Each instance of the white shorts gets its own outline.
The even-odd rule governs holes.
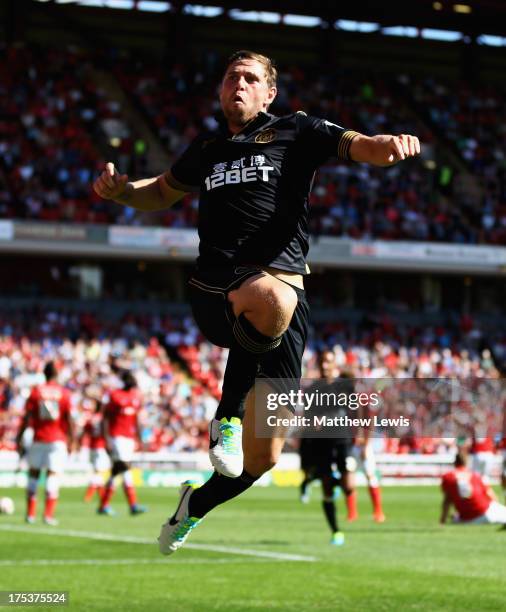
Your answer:
[[[502,474],[506,479],[506,449],[502,451],[503,462],[502,469]]]
[[[482,476],[486,478],[490,475],[494,462],[495,457],[493,452],[489,451],[484,451],[472,455],[472,471],[478,472]]]
[[[356,459],[359,469],[365,473],[369,477],[376,476],[376,464],[374,452],[371,444],[369,442],[365,447],[365,458],[362,458],[362,451],[364,447],[355,445],[353,446],[352,455]]]
[[[111,468],[111,462],[108,454],[105,448],[98,448],[96,449],[90,449],[90,461],[92,466],[95,471],[105,471]]]
[[[134,455],[135,445],[135,439],[119,436],[117,437],[113,437],[109,439],[109,445],[112,461],[121,461],[128,463],[132,461]]]
[[[65,442],[61,441],[51,442],[53,443],[34,442],[29,450],[28,459],[29,468],[38,470],[47,469],[54,472],[59,473],[63,472],[67,461],[67,446]]]
[[[472,520],[468,521],[462,521],[463,524],[506,524],[506,506],[499,503],[493,500],[486,512],[482,515]]]

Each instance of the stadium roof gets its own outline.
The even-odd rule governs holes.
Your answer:
[[[188,3],[183,0],[164,1],[160,0],[36,0],[40,2],[52,2],[56,4],[73,4],[109,8],[137,8],[150,11],[163,12],[168,10],[210,17],[213,11],[224,12],[231,17],[241,11],[255,13],[268,20],[268,15],[291,16],[295,23],[300,16],[311,16],[333,25],[336,21],[345,20],[367,24],[378,25],[382,28],[399,26],[456,31],[470,36],[484,34],[506,36],[506,0],[351,0],[310,0],[238,0],[210,0],[201,4]]]
[[[335,0],[313,0],[309,3],[305,0],[211,0],[210,5],[221,7],[227,11],[237,9],[244,11],[273,12],[281,14],[308,15],[316,16],[330,23],[340,20],[350,20],[368,23],[377,23],[383,26],[411,26],[419,28],[433,28],[454,30],[471,35],[487,34],[506,35],[506,2],[502,0],[364,0],[343,1]],[[175,10],[189,4],[182,0],[172,0],[171,7]]]

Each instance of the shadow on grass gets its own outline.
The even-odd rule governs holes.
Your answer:
[[[380,535],[383,533],[396,533],[400,534],[407,533],[442,533],[442,528],[438,526],[431,528],[421,526],[419,527],[400,527],[380,525],[376,526],[368,526],[364,527],[355,524],[350,528],[345,525],[343,531],[356,534],[359,533],[374,533]]]
[[[235,547],[251,545],[280,546],[293,546],[293,542],[281,540],[269,540],[265,539],[261,540],[258,539],[254,540],[243,540],[231,542],[229,539],[217,539],[210,541],[206,541],[206,544],[220,546],[227,545]]]

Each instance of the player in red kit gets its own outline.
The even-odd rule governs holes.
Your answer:
[[[383,510],[380,484],[378,478],[374,452],[370,438],[370,430],[364,428],[364,435],[360,437],[355,437],[352,452],[357,463],[357,467],[363,471],[366,479],[369,494],[373,508],[373,518],[375,522],[380,523],[385,522],[386,518]],[[356,489],[346,498],[348,515],[348,521],[353,521],[358,518],[358,514],[356,496]]]
[[[471,443],[469,450],[471,457],[471,469],[481,475],[487,483],[495,460],[495,447],[493,439],[489,436],[479,437],[476,436],[476,432],[473,432]]]
[[[370,425],[361,429],[353,439],[353,443],[351,459],[355,460],[354,470],[358,469],[362,471],[366,479],[369,494],[373,509],[373,520],[378,523],[383,523],[386,519],[383,509],[381,491],[374,451],[371,438],[375,426]],[[353,521],[358,519],[357,498],[357,490],[354,488],[353,492],[346,497],[347,511],[347,521]],[[366,419],[374,416],[376,407],[370,404],[368,406],[359,406],[360,418]],[[363,389],[363,391],[368,391],[368,389]]]
[[[41,470],[47,470],[46,485],[46,495],[44,513],[44,522],[53,526],[57,524],[54,515],[59,495],[59,477],[65,466],[68,451],[72,448],[74,437],[69,391],[57,383],[57,370],[53,362],[48,362],[43,369],[46,382],[33,388],[25,406],[25,414],[17,438],[17,446],[21,453],[23,432],[30,425],[34,431],[34,439],[28,455],[29,473],[27,492],[27,504],[26,521],[34,524],[36,516],[37,492],[38,481]]]
[[[111,474],[104,491],[98,513],[112,516],[114,512],[110,506],[110,502],[114,493],[116,476],[121,474],[123,478],[123,488],[130,507],[130,511],[132,515],[140,514],[146,511],[146,508],[137,504],[136,492],[134,487],[130,466],[134,453],[136,440],[140,440],[140,432],[139,415],[142,405],[135,378],[130,372],[124,372],[121,376],[123,383],[123,389],[118,389],[111,392],[109,402],[104,409],[104,431],[108,449],[112,462]]]
[[[93,398],[88,398],[93,410],[84,426],[81,441],[86,437],[88,440],[90,455],[90,460],[93,470],[84,498],[85,503],[91,501],[95,493],[98,493],[100,499],[103,497],[105,490],[103,481],[102,472],[110,469],[111,465],[109,457],[106,450],[106,441],[104,433],[104,424],[103,415],[100,402]]]
[[[506,436],[503,436],[498,445],[498,449],[502,454],[501,478],[501,484],[503,491],[506,502]]]
[[[451,505],[455,506],[458,514],[454,522],[465,524],[501,524],[506,525],[506,506],[498,503],[492,490],[483,480],[479,473],[473,472],[467,468],[467,457],[465,451],[461,450],[457,455],[455,461],[455,468],[442,476],[443,501],[440,521],[442,524],[446,523]]]

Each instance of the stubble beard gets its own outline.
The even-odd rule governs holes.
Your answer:
[[[224,114],[228,122],[233,125],[238,127],[242,127],[246,125],[257,113],[252,113],[251,109],[248,109],[244,107],[238,107],[240,108],[228,109],[224,109]]]

